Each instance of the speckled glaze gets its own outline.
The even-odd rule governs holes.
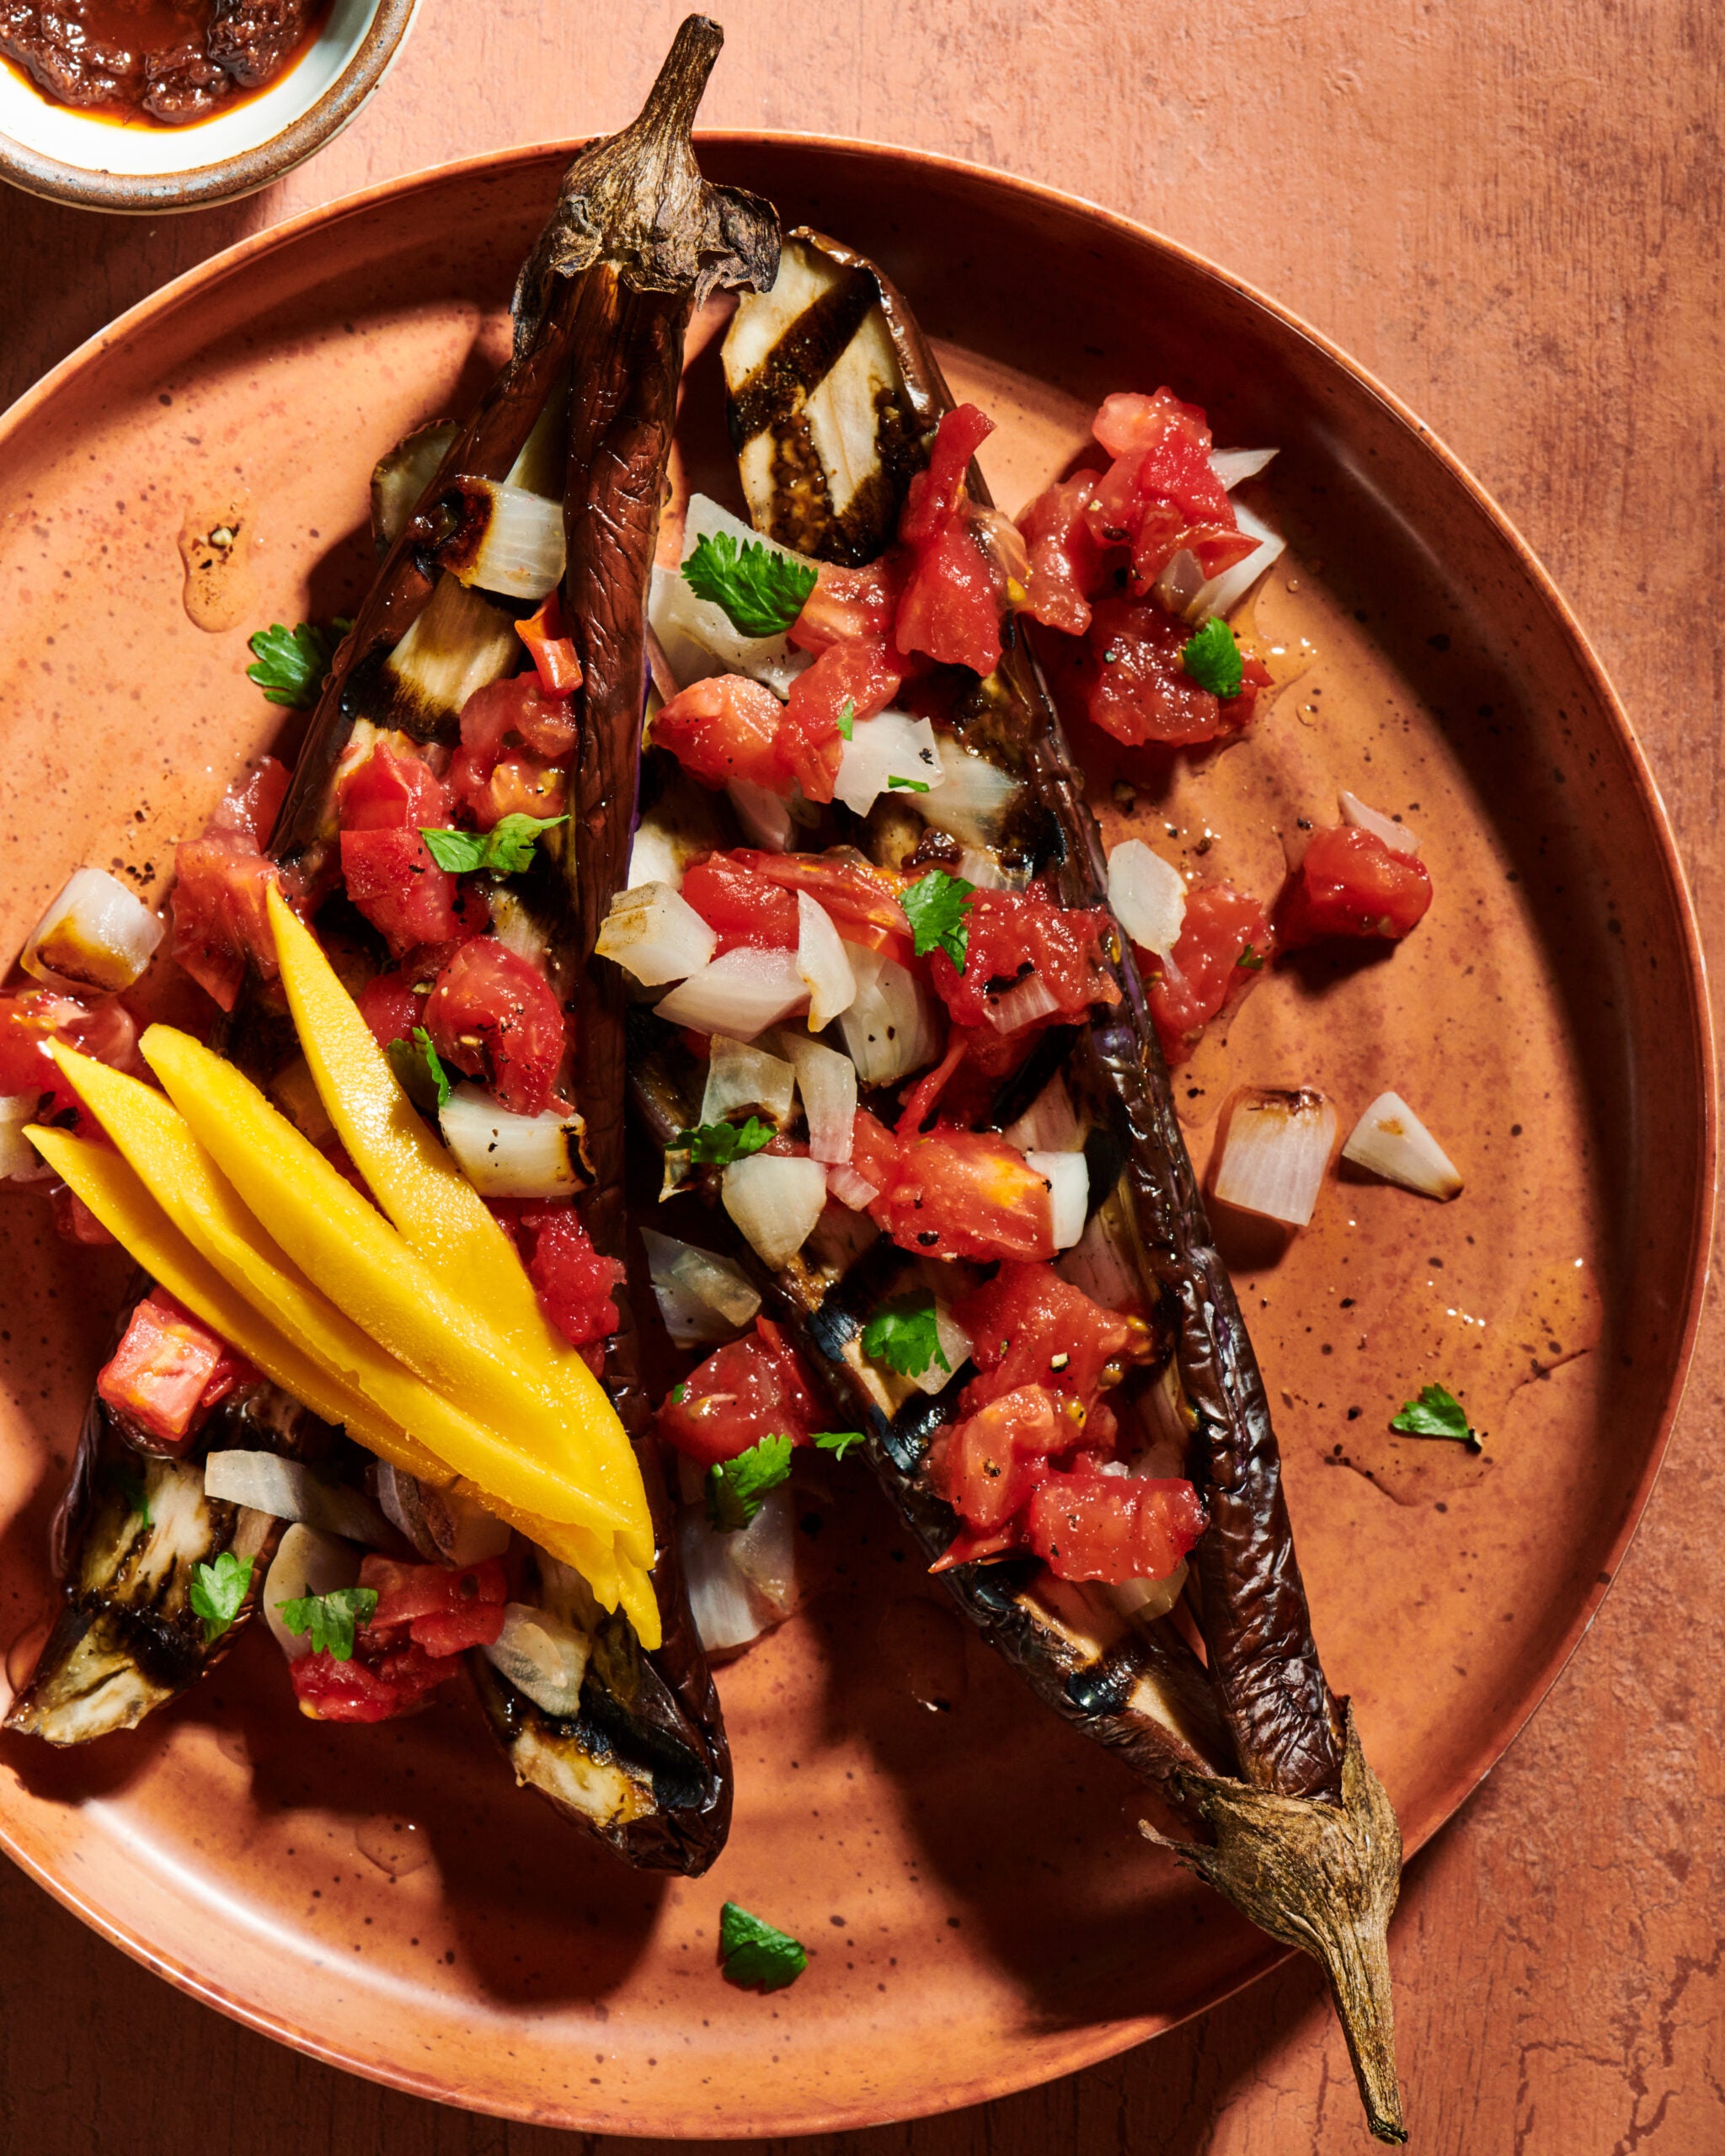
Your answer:
[[[1194,259],[1094,209],[928,157],[799,141],[715,136],[707,165],[874,254],[905,286],[953,376],[1002,423],[981,460],[999,499],[1014,508],[1075,451],[1101,392],[1166,380],[1208,406],[1221,442],[1282,446],[1261,497],[1292,536],[1252,625],[1281,686],[1247,741],[1172,768],[1079,741],[1103,824],[1268,894],[1299,819],[1330,822],[1341,784],[1418,830],[1439,894],[1429,921],[1391,956],[1310,957],[1263,981],[1182,1081],[1199,1158],[1236,1083],[1319,1083],[1350,1119],[1386,1086],[1413,1101],[1468,1178],[1449,1207],[1347,1176],[1326,1187],[1312,1229],[1285,1246],[1236,1227],[1230,1250],[1279,1411],[1291,1505],[1323,1653],[1417,1848],[1466,1796],[1530,1712],[1598,1606],[1648,1493],[1679,1394],[1701,1288],[1713,1171],[1712,1085],[1703,979],[1687,902],[1653,784],[1579,630],[1504,520],[1412,418],[1309,331]],[[663,2136],[776,2134],[863,2125],[969,2102],[1062,2073],[1153,2035],[1263,1970],[1277,1951],[1135,1834],[1134,1785],[1112,1761],[1033,1711],[1012,1675],[958,1628],[862,1478],[837,1476],[814,1548],[825,1584],[807,1613],[719,1676],[739,1775],[733,1842],[708,1878],[668,1884],[627,1874],[511,1789],[469,1705],[371,1732],[302,1723],[267,1638],[249,1636],[201,1690],[139,1732],[81,1756],[0,1745],[0,1835],[12,1854],[105,1935],[210,2003],[337,2063],[449,2101],[567,2126]],[[0,538],[6,948],[77,862],[117,862],[159,894],[171,851],[279,718],[243,682],[244,629],[209,635],[185,616],[175,538],[191,502],[243,485],[258,506],[259,620],[340,611],[366,575],[365,480],[379,448],[471,394],[503,348],[502,301],[567,151],[526,152],[391,187],[250,241],[147,302],[51,376],[0,429],[10,483]],[[48,1595],[44,1532],[125,1267],[58,1243],[39,1198],[10,1198],[0,1460],[0,1645],[29,1633]],[[771,1999],[730,1990],[713,1966],[718,1907],[730,1897],[796,1932],[813,1950],[807,1977]],[[1461,1392],[1487,1434],[1483,1455],[1392,1438],[1386,1414],[1432,1377]],[[712,341],[692,359],[686,476],[718,476]]]

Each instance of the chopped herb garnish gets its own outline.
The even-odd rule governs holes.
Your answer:
[[[425,1027],[417,1027],[410,1036],[390,1043],[385,1054],[397,1080],[414,1105],[423,1113],[435,1118],[449,1102],[452,1081]]]
[[[889,789],[927,793],[931,789],[928,782],[890,773],[888,779]]]
[[[248,1556],[241,1558],[231,1550],[221,1552],[212,1563],[200,1563],[195,1566],[187,1594],[192,1610],[203,1621],[206,1646],[210,1645],[232,1625],[243,1603],[252,1577],[254,1559]]]
[[[681,1380],[673,1386],[669,1396],[670,1403],[673,1405],[681,1405],[686,1400],[688,1394],[688,1385],[686,1380]]]
[[[1199,686],[1225,699],[1240,695],[1244,673],[1240,651],[1226,623],[1219,617],[1211,619],[1187,643],[1181,655],[1183,670]]]
[[[940,1345],[933,1294],[926,1292],[889,1303],[875,1312],[862,1330],[862,1351],[871,1360],[882,1363],[904,1376],[916,1378],[935,1364],[949,1374],[952,1367]]]
[[[289,1631],[297,1636],[310,1633],[312,1652],[328,1652],[336,1661],[350,1661],[354,1652],[355,1629],[369,1622],[379,1600],[377,1589],[355,1588],[290,1600],[276,1605]]]
[[[751,1115],[741,1126],[724,1121],[694,1127],[679,1133],[670,1150],[686,1151],[693,1165],[728,1166],[761,1150],[776,1135],[774,1127]]]
[[[900,902],[912,931],[915,956],[923,956],[937,947],[944,952],[959,974],[964,971],[968,948],[969,905],[975,887],[967,880],[934,868],[902,894]]]
[[[1237,969],[1253,971],[1261,970],[1264,964],[1264,954],[1258,951],[1248,942],[1244,947],[1236,962]]]
[[[147,1487],[141,1476],[115,1462],[108,1469],[108,1480],[147,1529],[152,1524]]]
[[[818,581],[815,565],[788,556],[753,540],[744,542],[740,548],[732,534],[719,532],[702,536],[682,567],[683,578],[697,597],[718,605],[740,633],[755,639],[780,636],[793,624]]]
[[[807,1951],[794,1938],[729,1901],[721,1911],[720,1952],[724,1979],[740,1987],[771,1991],[787,1987],[803,1973],[807,1966]]]
[[[247,677],[260,687],[268,701],[292,708],[308,708],[314,703],[328,675],[335,645],[352,626],[351,620],[339,617],[327,626],[303,622],[291,630],[279,622],[252,634],[248,642],[254,660],[246,670]]]
[[[438,867],[453,873],[489,873],[505,876],[523,873],[531,866],[539,837],[547,830],[569,820],[567,816],[539,819],[518,812],[504,816],[490,832],[421,827],[420,834]]]
[[[1463,1405],[1442,1385],[1431,1384],[1423,1388],[1416,1399],[1405,1402],[1400,1412],[1391,1419],[1389,1428],[1401,1434],[1461,1442],[1476,1452],[1483,1449],[1468,1422]]]
[[[836,1459],[842,1460],[852,1449],[861,1446],[866,1442],[864,1433],[854,1431],[841,1432],[824,1432],[812,1433],[812,1442],[817,1448],[832,1453]]]
[[[855,703],[853,699],[846,696],[837,715],[836,723],[840,736],[847,742],[852,739],[855,718]]]
[[[787,1435],[768,1435],[743,1454],[709,1468],[706,1486],[706,1503],[708,1519],[714,1529],[725,1533],[747,1527],[756,1517],[766,1496],[789,1479],[793,1441]]]

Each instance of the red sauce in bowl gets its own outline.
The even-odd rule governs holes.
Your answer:
[[[327,17],[330,0],[0,0],[0,52],[51,99],[107,119],[178,127],[226,110],[279,78],[312,40]]]

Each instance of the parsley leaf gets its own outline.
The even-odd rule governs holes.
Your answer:
[[[935,1364],[950,1374],[952,1367],[940,1346],[933,1294],[925,1292],[885,1305],[871,1317],[862,1331],[862,1348],[864,1355],[907,1377],[918,1377]]]
[[[740,1126],[724,1121],[697,1126],[680,1132],[669,1150],[687,1151],[692,1164],[727,1166],[761,1150],[777,1134],[773,1127],[752,1115]]]
[[[378,1596],[377,1589],[355,1588],[287,1601],[277,1605],[288,1631],[298,1636],[309,1632],[313,1652],[328,1652],[336,1661],[350,1661],[354,1652],[355,1629],[368,1623],[377,1607]]]
[[[1181,655],[1183,670],[1202,687],[1225,699],[1240,695],[1243,679],[1242,659],[1231,632],[1221,618],[1214,616],[1187,643]]]
[[[931,789],[928,782],[890,773],[888,778],[889,789],[927,793]]]
[[[420,828],[420,834],[438,867],[454,873],[485,872],[505,876],[522,873],[531,864],[538,837],[547,830],[569,820],[567,816],[539,819],[519,812],[505,815],[490,832],[469,831],[451,828]]]
[[[841,1462],[851,1450],[863,1444],[866,1441],[863,1433],[854,1431],[841,1432],[824,1432],[812,1433],[812,1442],[819,1449],[828,1451]]]
[[[1236,968],[1253,971],[1261,970],[1265,963],[1264,954],[1258,951],[1248,942],[1236,961]]]
[[[964,879],[933,868],[901,894],[900,903],[912,929],[914,953],[921,958],[937,947],[944,951],[959,973],[964,972],[968,947],[969,902],[976,887]]]
[[[254,662],[245,669],[247,676],[262,689],[267,701],[291,708],[309,708],[315,703],[327,675],[336,643],[352,626],[351,621],[339,616],[328,626],[302,622],[291,630],[279,622],[254,633],[248,641]]]
[[[1404,1435],[1451,1440],[1465,1444],[1475,1452],[1483,1449],[1468,1422],[1463,1405],[1442,1385],[1432,1384],[1424,1386],[1416,1399],[1405,1402],[1400,1412],[1391,1419],[1389,1428]]]
[[[740,547],[732,534],[719,532],[702,536],[682,567],[683,577],[697,597],[718,605],[743,636],[761,639],[781,635],[794,622],[817,582],[816,565],[792,558],[752,540]]]
[[[152,1522],[146,1484],[140,1476],[119,1463],[115,1463],[108,1469],[108,1479],[121,1497],[127,1502],[132,1513],[138,1517],[146,1528],[151,1527]]]
[[[213,1563],[200,1563],[195,1566],[187,1596],[194,1613],[202,1620],[206,1647],[232,1625],[243,1604],[252,1578],[254,1559],[250,1556],[240,1557],[230,1550],[221,1552]]]
[[[846,697],[837,716],[836,723],[840,736],[847,742],[853,739],[855,716],[855,703],[852,698]]]
[[[451,1081],[425,1027],[416,1027],[410,1038],[402,1038],[389,1043],[385,1053],[394,1075],[417,1109],[434,1118],[448,1102],[451,1089]]]
[[[681,1380],[674,1385],[669,1396],[670,1403],[673,1405],[681,1405],[687,1398],[689,1387],[686,1380]]]
[[[758,1988],[764,1992],[782,1988],[793,1982],[807,1968],[807,1951],[794,1938],[729,1901],[721,1912],[720,1950],[723,1973],[727,1981],[743,1988]]]
[[[793,1442],[788,1435],[768,1435],[745,1453],[709,1468],[706,1486],[706,1502],[708,1520],[716,1530],[729,1532],[745,1528],[756,1517],[766,1494],[789,1479]]]

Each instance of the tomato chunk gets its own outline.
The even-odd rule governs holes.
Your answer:
[[[336,788],[342,873],[351,902],[384,937],[393,955],[399,956],[417,945],[451,940],[483,924],[483,904],[476,894],[462,894],[457,876],[438,867],[419,832],[451,825],[454,803],[449,788],[405,734],[379,735],[344,770]]]
[[[795,647],[818,654],[836,644],[862,641],[884,643],[890,637],[912,562],[907,550],[893,547],[865,567],[852,568],[824,563],[818,565],[816,584],[789,632],[789,640]]]
[[[992,1133],[939,1129],[903,1145],[889,1182],[868,1208],[871,1219],[902,1248],[925,1257],[983,1260],[1050,1258],[1055,1253],[1052,1203],[1049,1185],[1011,1143]]]
[[[999,1394],[937,1438],[930,1451],[930,1476],[935,1489],[975,1533],[989,1535],[1001,1529],[1030,1500],[1049,1456],[1071,1449],[1079,1433],[1071,1418],[1043,1386],[1033,1385]]]
[[[1106,910],[1064,910],[1039,893],[977,890],[968,902],[968,944],[962,973],[943,948],[931,954],[929,979],[957,1025],[1012,1031],[1028,1021],[1076,1019],[1096,1003],[1117,1003],[1120,991],[1105,963],[1104,949],[1114,931]]]
[[[369,1645],[382,1645],[382,1636],[404,1633],[433,1657],[456,1655],[467,1648],[494,1642],[502,1630],[510,1585],[503,1560],[494,1556],[462,1568],[402,1562],[369,1552],[360,1563],[359,1586],[377,1591],[379,1599],[366,1628]]]
[[[794,949],[798,941],[798,914],[793,893],[755,870],[755,856],[717,854],[686,870],[681,894],[719,936],[715,956],[735,948]]]
[[[278,760],[266,757],[257,769],[227,789],[203,836],[182,842],[176,851],[175,883],[171,899],[174,959],[225,1010],[232,1010],[249,963],[268,979],[276,973],[274,939],[267,916],[267,890],[278,872],[262,851],[286,793],[290,775]]]
[[[1045,1264],[1010,1263],[955,1307],[954,1318],[971,1338],[973,1359],[979,1373],[962,1396],[961,1412],[970,1417],[991,1402],[1028,1385],[1072,1399],[1085,1412],[1076,1417],[1069,1443],[1081,1434],[1093,1444],[1098,1433],[1085,1426],[1099,1392],[1118,1383],[1129,1365],[1149,1354],[1150,1329],[1140,1316],[1109,1311]]]
[[[782,707],[770,689],[743,675],[721,675],[695,682],[665,705],[652,722],[652,741],[670,750],[689,773],[709,787],[718,788],[736,779],[752,783],[784,797],[789,794],[795,776],[777,745]]]
[[[1086,513],[1101,474],[1084,470],[1065,481],[1056,483],[1028,504],[1017,520],[1029,557],[1025,611],[1047,627],[1080,636],[1091,626],[1091,600],[1105,582],[1105,549]]]
[[[716,1350],[661,1405],[657,1422],[660,1436],[676,1450],[705,1467],[736,1457],[770,1435],[788,1435],[795,1445],[806,1444],[820,1417],[812,1388],[797,1356],[772,1321],[758,1317],[754,1332]]]
[[[521,814],[543,819],[562,816],[567,808],[564,766],[574,746],[576,730],[568,696],[547,694],[537,673],[530,672],[487,684],[471,696],[461,711],[461,745],[450,766],[450,788],[455,802],[469,813],[478,829],[490,830],[508,814]]]
[[[460,1671],[461,1663],[456,1656],[433,1657],[412,1639],[398,1646],[380,1649],[365,1645],[362,1631],[350,1660],[339,1662],[326,1651],[302,1657],[291,1664],[291,1683],[302,1711],[315,1719],[365,1724],[377,1723],[416,1711],[428,1703],[429,1694]]]
[[[914,562],[895,622],[895,641],[900,653],[921,653],[940,663],[964,665],[985,677],[999,664],[1001,620],[1004,607],[1004,578],[969,518],[964,483],[969,463],[995,424],[975,406],[964,403],[942,417],[927,468],[911,478],[900,522],[900,538],[911,548]]]
[[[537,1116],[549,1107],[565,1050],[564,1012],[548,982],[532,965],[494,937],[481,937],[462,944],[440,974],[425,1006],[424,1022],[441,1059],[486,1085],[503,1107],[515,1113]]]
[[[521,1232],[526,1251],[526,1268],[546,1315],[571,1346],[585,1349],[617,1331],[621,1319],[613,1297],[626,1270],[620,1261],[598,1253],[571,1205],[566,1204],[526,1209],[521,1216]]]
[[[840,720],[848,709],[852,723],[875,716],[891,702],[908,670],[905,658],[889,650],[885,640],[870,638],[830,645],[792,683],[777,737],[778,752],[811,802],[830,802],[845,745]]]
[[[134,1063],[137,1025],[123,1004],[110,998],[92,1007],[59,991],[40,989],[0,995],[0,1095],[51,1097],[51,1105],[39,1111],[39,1116],[82,1118],[77,1098],[49,1054],[49,1042],[59,1039],[109,1065],[122,1069]]]
[[[246,1377],[256,1377],[250,1366],[161,1288],[135,1306],[122,1340],[97,1379],[97,1392],[123,1420],[164,1452],[183,1452],[206,1412]]]
[[[1147,981],[1147,1003],[1167,1063],[1173,1069],[1188,1060],[1208,1024],[1260,978],[1263,964],[1274,952],[1275,942],[1262,905],[1226,883],[1199,886],[1189,892],[1180,936],[1167,959],[1140,952],[1140,963]]]
[[[1215,576],[1252,551],[1254,542],[1239,531],[1232,505],[1210,461],[1212,440],[1204,412],[1162,387],[1152,396],[1119,392],[1105,399],[1092,425],[1097,438],[1116,461],[1097,483],[1089,515],[1097,538],[1111,541],[1122,537],[1130,545],[1132,578],[1138,591],[1148,590],[1178,551],[1194,553],[1205,578]]]
[[[1157,1480],[1085,1470],[1067,1473],[1055,1470],[1038,1484],[1025,1508],[1025,1540],[1058,1578],[1071,1581],[1095,1580],[1113,1583],[1167,1577],[1202,1535],[1208,1519],[1194,1486],[1183,1480]]]
[[[581,686],[582,674],[572,639],[566,633],[562,618],[558,593],[554,587],[534,614],[515,622],[516,632],[532,659],[543,691],[549,697],[568,698]]]
[[[1279,901],[1276,926],[1282,947],[1293,949],[1327,936],[1401,940],[1423,919],[1432,901],[1434,889],[1429,872],[1415,857],[1395,851],[1373,832],[1346,827],[1314,832],[1300,868]]]

